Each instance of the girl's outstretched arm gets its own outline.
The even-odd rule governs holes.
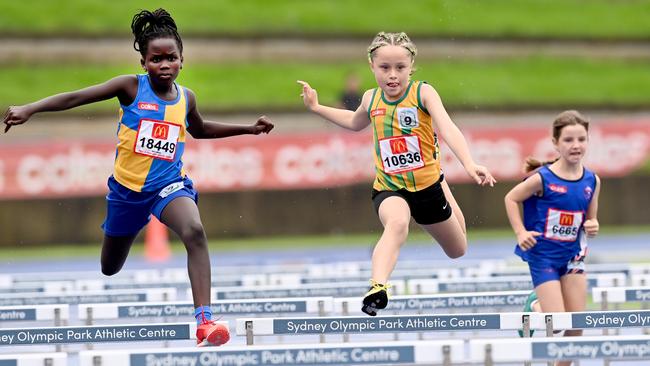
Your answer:
[[[188,113],[187,117],[188,123],[188,131],[195,139],[207,139],[220,138],[245,134],[253,134],[257,135],[261,133],[268,133],[272,130],[274,126],[266,116],[260,116],[254,124],[250,125],[235,125],[203,120],[198,110],[195,94],[191,90],[187,89],[188,105]]]
[[[75,91],[58,94],[44,98],[35,102],[20,106],[10,106],[5,113],[3,121],[5,125],[5,134],[12,126],[22,124],[28,121],[32,115],[42,112],[66,110],[83,105],[118,97],[121,103],[127,105],[131,103],[137,94],[138,83],[136,75],[122,75],[106,81],[106,82]]]
[[[421,89],[421,95],[422,101],[431,116],[435,128],[454,153],[464,167],[468,174],[475,180],[477,184],[493,186],[496,181],[486,167],[476,164],[472,158],[466,141],[462,133],[453,122],[446,111],[438,94],[430,85],[424,84]]]
[[[540,174],[534,174],[522,182],[517,185],[507,193],[504,199],[506,212],[512,228],[517,238],[518,244],[523,251],[527,250],[533,247],[537,242],[535,237],[541,235],[541,233],[533,231],[526,230],[520,213],[519,206],[523,201],[535,194],[542,191],[542,180]]]
[[[347,129],[355,131],[359,131],[368,126],[371,122],[367,114],[367,110],[372,91],[365,91],[360,105],[355,112],[344,109],[335,108],[319,104],[316,90],[312,88],[307,82],[298,80],[298,83],[302,85],[302,91],[301,95],[305,105],[309,110],[319,115],[323,118],[335,124]]]

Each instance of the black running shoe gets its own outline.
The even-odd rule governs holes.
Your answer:
[[[377,310],[380,310],[386,308],[388,303],[388,294],[387,290],[392,286],[388,285],[380,284],[371,279],[371,286],[369,290],[366,294],[363,300],[362,312],[363,312],[371,316],[377,316]]]

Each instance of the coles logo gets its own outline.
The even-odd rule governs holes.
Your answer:
[[[554,184],[549,184],[548,188],[552,191],[563,194],[567,192],[567,187],[565,186]]]
[[[376,109],[372,110],[370,114],[372,116],[370,117],[383,116],[386,114],[386,109],[384,108],[379,108],[381,109]]]
[[[165,124],[158,123],[154,123],[152,131],[152,137],[155,138],[165,140],[167,139],[169,131],[169,126]]]
[[[146,102],[139,102],[138,105],[138,109],[142,110],[157,111],[159,110],[159,108],[158,104]]]
[[[407,143],[406,144],[406,139],[402,138],[400,138],[396,139],[390,140],[390,146],[392,154],[402,154],[408,152]]]

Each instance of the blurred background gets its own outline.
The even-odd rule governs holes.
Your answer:
[[[549,129],[555,116],[565,109],[577,109],[592,120],[587,166],[602,176],[599,219],[604,231],[650,233],[650,65],[650,0],[506,0],[472,1],[301,0],[171,1],[28,0],[19,2],[0,1],[0,109],[98,83],[118,75],[141,72],[140,55],[132,48],[131,17],[141,9],[166,8],[176,21],[184,43],[184,67],[177,81],[197,93],[199,108],[205,119],[248,125],[264,113],[277,125],[269,136],[244,136],[217,140],[189,141],[184,162],[201,195],[199,205],[207,233],[218,249],[322,244],[331,239],[344,245],[355,241],[370,247],[381,230],[370,200],[373,173],[371,132],[349,133],[305,112],[296,80],[307,80],[317,90],[322,104],[343,106],[343,95],[353,96],[377,85],[368,67],[366,48],[378,31],[406,31],[419,49],[414,78],[429,82],[438,90],[449,113],[468,139],[475,161],[488,166],[500,182],[493,189],[472,185],[450,150],[443,148],[443,168],[466,218],[471,236],[499,235],[511,242],[502,196],[521,178],[524,157],[553,158]],[[6,258],[27,252],[48,257],[60,247],[66,255],[99,250],[105,208],[106,180],[112,171],[118,103],[112,100],[64,112],[42,114],[0,137],[0,252]]]

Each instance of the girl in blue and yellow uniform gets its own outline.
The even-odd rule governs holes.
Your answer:
[[[436,91],[428,84],[410,79],[416,54],[416,48],[405,33],[381,33],[377,35],[368,49],[369,64],[379,87],[364,92],[360,106],[355,112],[319,105],[316,91],[307,83],[301,80],[303,101],[309,110],[342,127],[358,131],[371,124],[373,132],[376,178],[373,185],[372,199],[384,230],[373,252],[371,287],[363,300],[362,311],[373,316],[388,304],[387,281],[395,266],[401,245],[406,241],[411,217],[440,244],[447,256],[454,259],[465,254],[467,247],[464,218],[441,172],[438,135],[446,141],[469,175],[480,185],[493,185],[495,181],[486,168],[474,163],[463,135],[448,115]]]
[[[131,27],[135,37],[134,48],[141,53],[141,65],[146,74],[118,76],[103,83],[80,90],[51,96],[27,105],[10,107],[4,116],[5,133],[13,126],[25,123],[35,113],[64,110],[116,97],[120,104],[114,174],[108,179],[107,214],[103,227],[105,233],[101,257],[102,273],[110,276],[120,271],[137,234],[147,224],[151,213],[180,236],[188,252],[188,269],[196,312],[197,326],[197,342],[199,346],[220,345],[229,341],[229,329],[211,320],[210,299],[211,269],[206,237],[196,203],[197,195],[192,183],[185,173],[181,159],[188,133],[195,138],[219,138],[237,135],[267,133],[274,127],[264,115],[251,126],[235,126],[204,120],[198,111],[195,93],[175,83],[183,63],[183,45],[174,20],[164,9],[153,11],[142,11],[134,16]]]
[[[587,251],[586,236],[595,236],[599,229],[597,217],[600,178],[582,165],[588,142],[588,121],[576,111],[564,111],[553,122],[552,141],[560,156],[555,162],[543,163],[529,157],[526,163],[526,172],[534,172],[511,190],[505,197],[505,205],[508,217],[517,238],[515,253],[528,263],[535,290],[529,298],[528,304],[536,302],[540,306],[529,306],[528,311],[534,310],[546,312],[585,311],[587,287],[584,261]],[[581,330],[566,330],[565,336],[581,335]],[[523,204],[523,221],[519,209],[519,204]]]

